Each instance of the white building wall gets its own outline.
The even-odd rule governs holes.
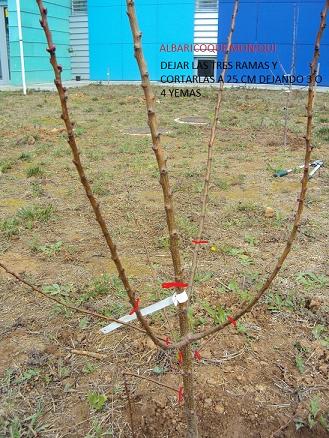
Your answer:
[[[200,2],[197,1],[197,5],[194,20],[194,44],[217,44],[218,32],[218,12],[217,1],[214,2],[215,6],[212,8],[208,8],[202,9],[202,5],[198,6]],[[212,57],[212,58],[216,57],[216,53],[209,51],[202,52],[200,51],[194,51],[194,56],[197,58]]]
[[[87,4],[87,0],[72,0],[72,14],[70,18],[70,40],[71,62],[72,79],[74,79],[78,76],[80,76],[81,80],[89,80],[89,40],[88,25]]]
[[[71,62],[72,76],[74,80],[76,76],[80,76],[82,80],[89,80],[89,48],[88,25],[88,19],[87,15],[74,15],[70,17],[70,36],[71,58]]]

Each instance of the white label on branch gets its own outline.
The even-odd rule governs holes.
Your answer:
[[[179,294],[175,294],[162,300],[147,307],[143,309],[140,309],[142,316],[146,316],[169,306],[173,304],[176,306],[180,303],[180,304],[185,302],[189,299],[186,291]],[[118,328],[123,326],[121,323],[114,322],[104,327],[100,331],[101,333],[106,334],[111,332]],[[137,319],[136,313],[131,314],[133,315],[128,314],[118,319],[118,321],[122,321],[124,323],[128,323],[136,319]]]

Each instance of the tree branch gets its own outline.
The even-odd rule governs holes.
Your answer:
[[[150,129],[152,141],[152,146],[157,162],[160,175],[160,183],[162,187],[165,211],[170,240],[170,249],[172,258],[176,281],[182,281],[183,273],[179,248],[179,236],[176,226],[172,190],[170,185],[168,172],[166,162],[165,153],[161,144],[160,134],[158,126],[157,116],[155,110],[155,97],[150,82],[146,62],[143,54],[141,41],[142,35],[139,29],[135,8],[133,0],[127,0],[127,12],[133,37],[135,57],[140,71],[141,79],[141,83],[144,93],[148,119],[148,124]]]
[[[91,316],[110,322],[115,322],[136,330],[140,332],[145,333],[145,331],[135,326],[133,326],[128,323],[124,323],[116,319],[108,317],[104,315],[78,307],[68,304],[60,300],[55,297],[49,295],[29,282],[25,280],[16,273],[12,271],[8,268],[0,261],[0,267],[6,271],[9,274],[14,277],[20,282],[26,285],[36,292],[48,299],[67,308],[78,312],[87,315]]]
[[[179,248],[179,236],[176,226],[172,190],[170,186],[165,154],[161,144],[160,135],[158,128],[158,122],[155,110],[155,97],[150,82],[149,75],[141,44],[142,33],[140,31],[133,0],[126,0],[127,8],[127,14],[129,19],[134,45],[134,53],[139,68],[141,79],[141,83],[144,93],[150,131],[152,139],[152,147],[157,161],[163,195],[163,199],[170,242],[170,249],[175,277],[175,281],[179,282],[183,282],[183,272]],[[197,422],[195,411],[193,380],[193,369],[192,352],[190,344],[186,343],[182,348],[183,362],[182,366],[185,400],[185,411],[187,419],[187,436],[193,438],[198,438]],[[178,314],[181,337],[189,336],[190,329],[188,315],[188,309],[189,303],[187,301],[178,305]]]
[[[142,376],[138,374],[127,372],[122,373],[126,376],[129,376],[139,378],[150,382],[166,388],[169,389],[170,389],[177,393],[177,388],[167,385],[154,379],[144,376]]]
[[[104,218],[101,212],[99,203],[93,194],[91,186],[86,176],[80,157],[80,153],[77,146],[74,132],[67,105],[67,101],[66,88],[63,86],[61,76],[62,70],[62,66],[58,64],[56,56],[56,48],[52,40],[52,35],[48,24],[47,15],[47,10],[44,6],[42,0],[36,0],[40,11],[41,17],[40,23],[45,33],[48,45],[47,51],[50,53],[50,62],[53,68],[55,76],[55,83],[60,99],[62,111],[61,117],[65,124],[68,136],[68,140],[73,156],[73,161],[78,173],[86,194],[94,212],[96,220],[100,227],[106,242],[110,250],[111,256],[129,299],[131,305],[135,308],[136,294],[131,287],[120,259],[115,245],[111,237]],[[165,343],[157,338],[151,329],[146,319],[142,316],[140,311],[136,309],[136,316],[144,329],[156,345],[160,347],[165,347]]]
[[[298,230],[300,226],[308,184],[308,179],[312,147],[311,145],[312,135],[313,107],[315,91],[315,85],[316,71],[319,57],[320,43],[326,24],[326,19],[329,7],[329,0],[326,0],[324,8],[321,13],[321,17],[319,29],[316,38],[313,57],[310,67],[310,81],[308,91],[307,108],[307,121],[305,141],[305,147],[304,170],[295,218],[287,243],[273,270],[263,285],[248,306],[231,317],[236,321],[251,310],[270,286],[280,270],[290,251]],[[176,343],[176,348],[181,348],[185,345],[211,335],[221,330],[230,324],[230,320],[224,323],[210,328],[198,333],[190,334]]]
[[[203,234],[208,200],[209,187],[211,174],[213,155],[213,147],[218,126],[219,116],[223,95],[225,75],[227,70],[226,67],[229,57],[233,34],[235,29],[235,23],[238,10],[239,0],[235,0],[232,16],[230,30],[227,39],[227,49],[224,58],[224,66],[221,72],[219,90],[218,90],[216,107],[215,108],[214,117],[211,129],[210,138],[208,144],[208,152],[205,177],[204,180],[203,192],[201,204],[202,204],[198,233],[196,239],[201,240]],[[191,298],[193,297],[193,287],[197,266],[199,251],[199,245],[195,245],[194,251],[188,291]]]

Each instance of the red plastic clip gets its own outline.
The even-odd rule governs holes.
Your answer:
[[[129,315],[131,315],[135,313],[135,312],[139,310],[140,298],[137,298],[135,301],[134,306],[129,313]]]
[[[182,365],[183,361],[183,353],[182,351],[178,351],[178,362],[180,366]]]
[[[184,394],[183,391],[183,387],[180,385],[178,389],[178,401],[179,403],[183,401]]]
[[[232,316],[228,316],[227,318],[230,323],[235,327],[236,327],[237,323],[236,319],[235,321],[234,318]]]
[[[188,287],[188,285],[187,283],[179,282],[165,282],[167,283],[162,283],[162,288],[167,288],[165,289],[174,288],[184,288]]]
[[[202,358],[200,352],[197,350],[195,350],[194,353],[194,358],[199,361],[201,361]]]
[[[170,339],[168,336],[165,338],[165,342],[166,346],[169,346],[170,344]]]

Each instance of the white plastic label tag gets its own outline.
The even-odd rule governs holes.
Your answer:
[[[175,293],[174,294],[172,297],[173,302],[176,307],[179,304],[186,302],[188,300],[188,296],[185,290],[183,292],[179,294]]]
[[[178,294],[174,293],[173,295],[166,298],[158,302],[144,308],[140,309],[142,316],[146,316],[160,310],[173,304],[176,306],[187,301],[188,300],[188,296],[185,290],[183,292]],[[109,333],[118,328],[122,327],[122,323],[114,322],[103,328],[99,331],[104,334]],[[122,317],[118,320],[123,322],[128,323],[136,319],[136,313],[131,315],[129,314]]]

